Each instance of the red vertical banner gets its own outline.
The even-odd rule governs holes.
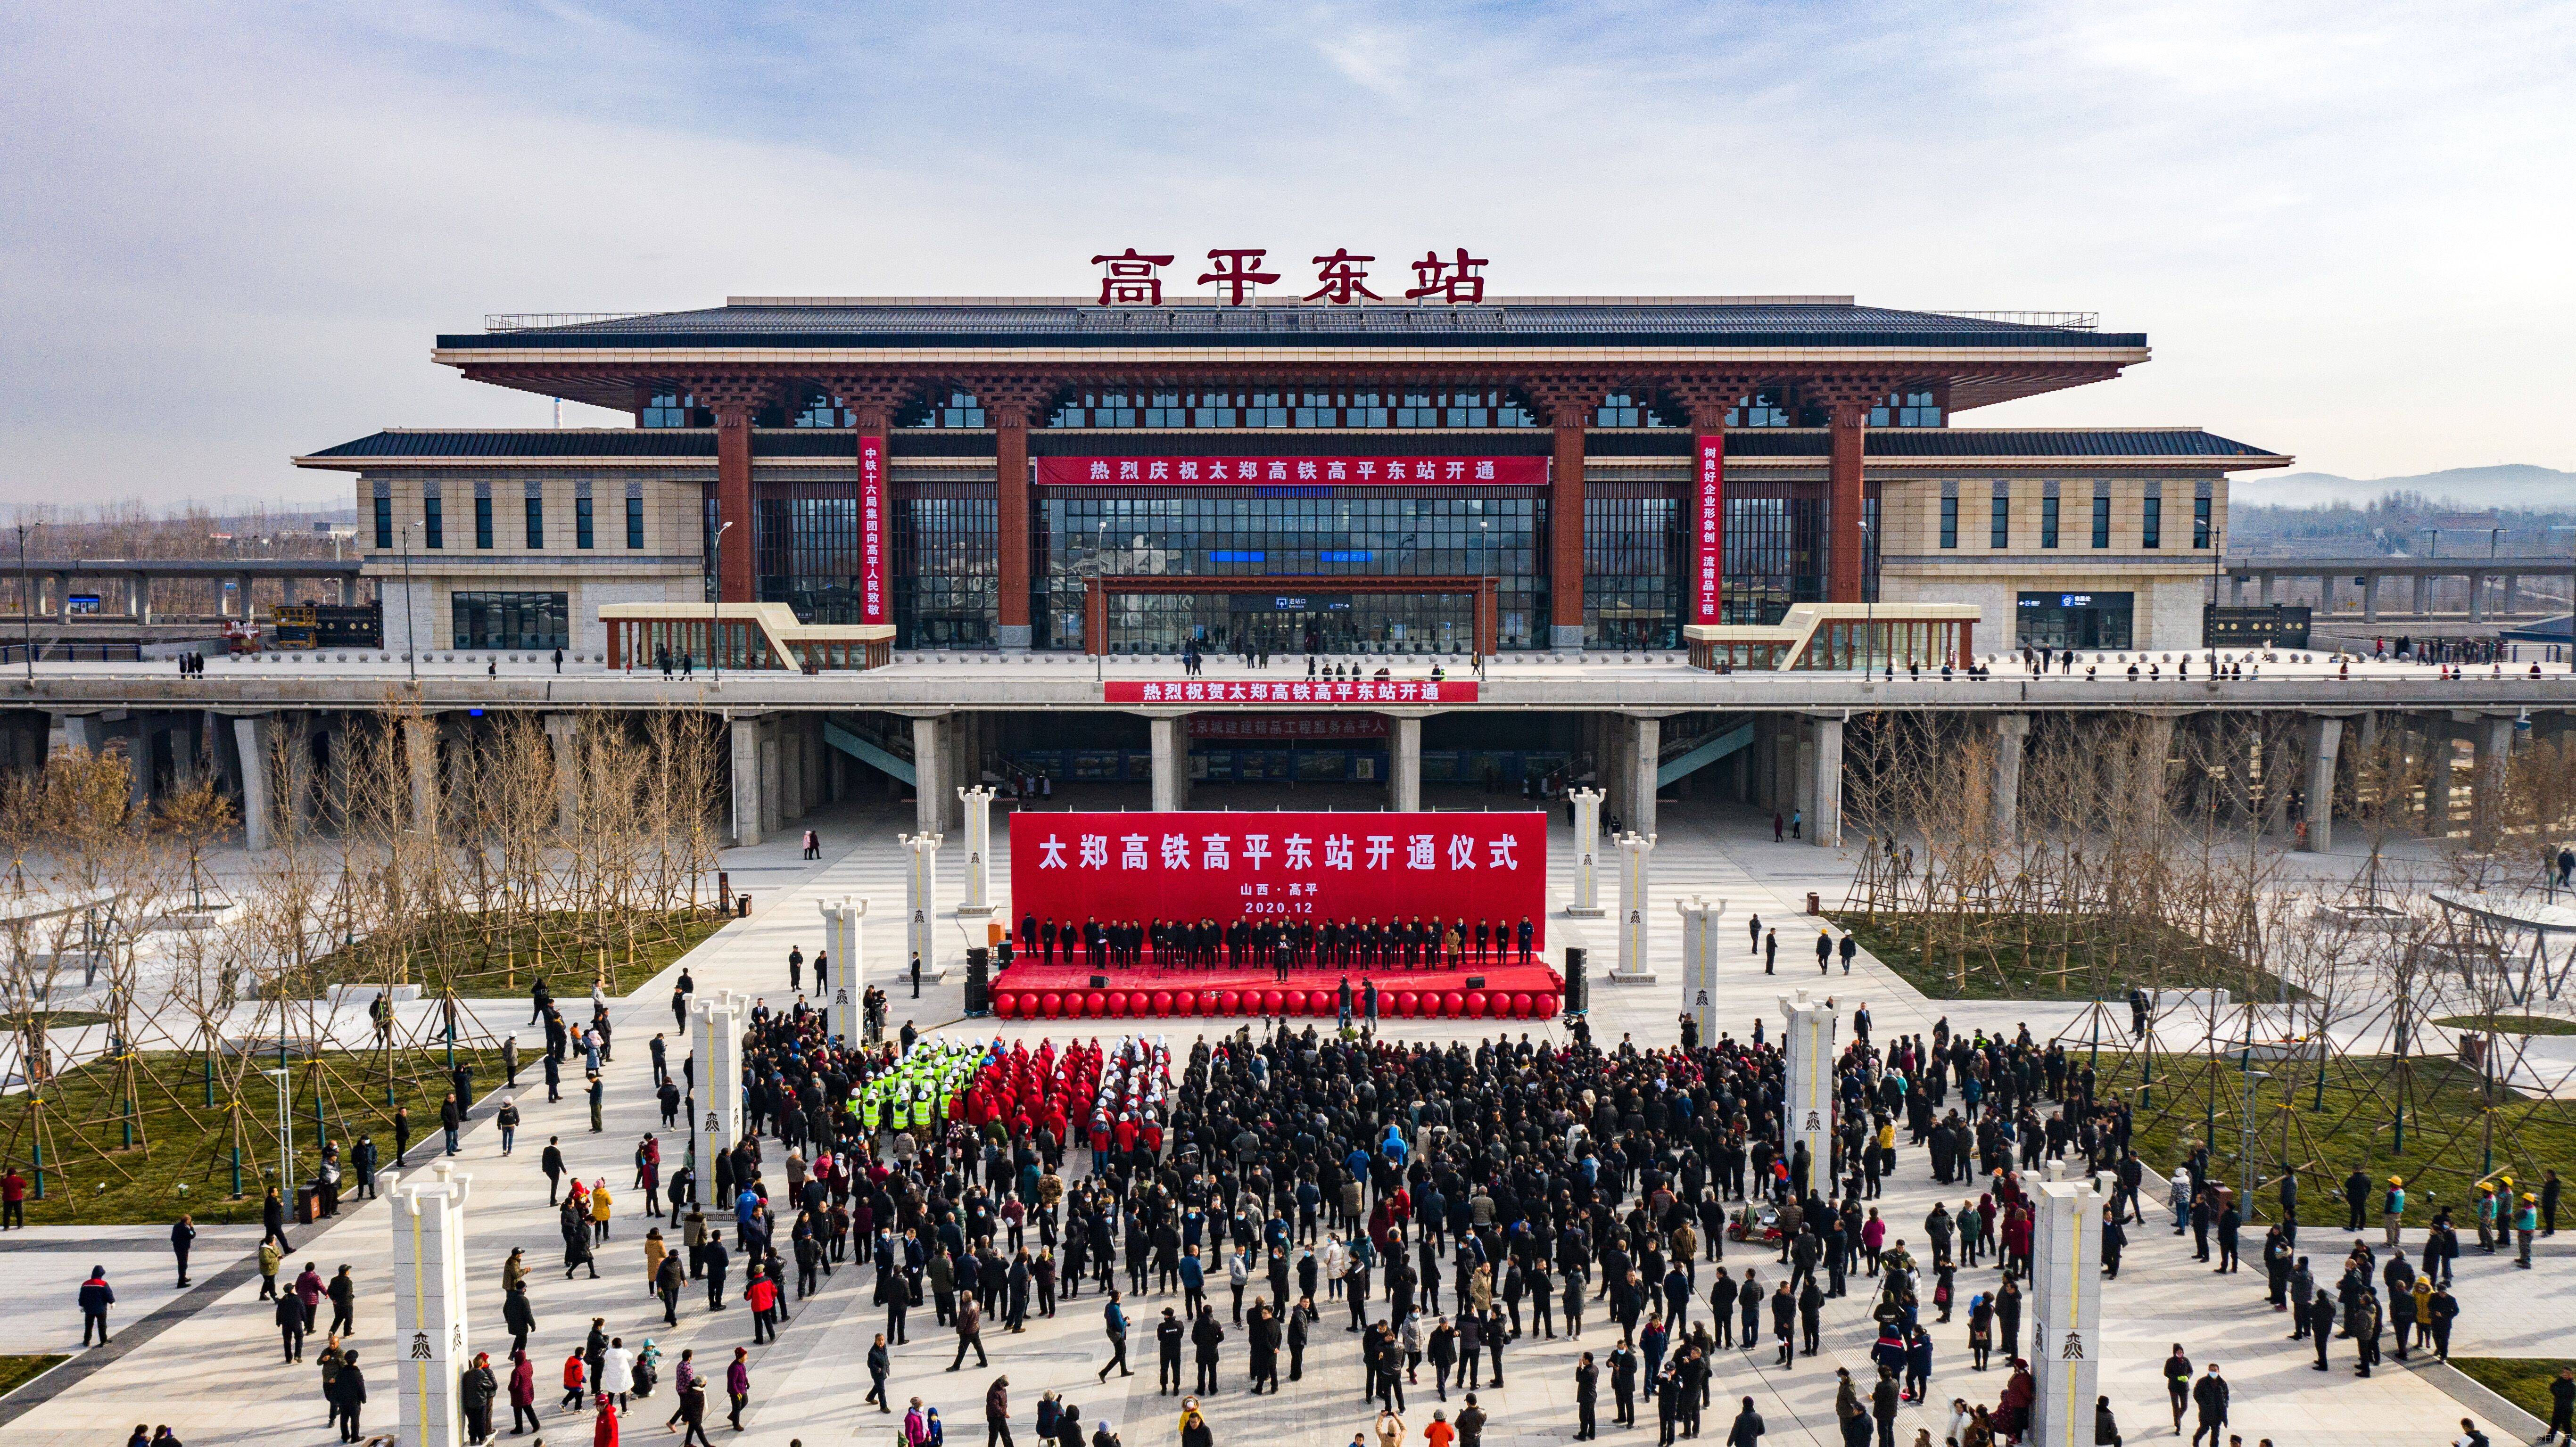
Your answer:
[[[860,588],[862,604],[860,622],[867,625],[890,623],[887,589],[884,465],[885,438],[862,431],[858,440]]]
[[[1717,625],[1721,620],[1724,531],[1724,438],[1721,431],[1697,436],[1696,506],[1698,535],[1693,623],[1700,625]]]

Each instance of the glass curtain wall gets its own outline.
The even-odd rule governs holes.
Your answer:
[[[1333,595],[1308,584],[1312,598],[1283,600],[1273,580],[1288,576],[1492,576],[1498,579],[1500,647],[1525,650],[1542,634],[1546,604],[1540,543],[1545,527],[1545,502],[1535,494],[1502,490],[1387,496],[1356,488],[1226,488],[1161,494],[1061,488],[1039,501],[1040,637],[1045,648],[1083,648],[1085,580],[1098,565],[1109,573],[1243,579],[1240,590],[1198,597],[1120,597],[1113,600],[1111,651],[1171,653],[1190,643],[1218,652],[1248,643],[1275,651],[1398,655],[1466,652],[1474,641],[1471,597]]]
[[[1585,502],[1584,617],[1587,646],[1597,648],[1678,649],[1685,556],[1682,501],[1660,486],[1612,483],[1587,486]]]

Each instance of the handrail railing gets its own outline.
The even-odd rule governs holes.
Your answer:
[[[488,332],[506,332],[622,320],[655,314],[641,311],[621,312],[486,314],[483,329]]]
[[[2098,313],[2087,311],[1999,311],[1932,309],[1930,314],[2085,332],[2098,331]]]

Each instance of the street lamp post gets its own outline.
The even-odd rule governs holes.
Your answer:
[[[417,598],[412,572],[409,540],[413,531],[425,527],[422,522],[414,522],[400,532],[405,587],[404,591],[407,671],[411,683],[417,684],[417,663],[416,628]],[[243,613],[246,623],[249,616],[248,599],[245,591]]]
[[[714,541],[717,555],[717,586],[714,597],[710,599],[711,617],[709,645],[710,659],[715,685],[721,685],[721,594],[722,590],[721,551],[723,534],[735,524],[731,520],[719,523]]]
[[[22,644],[26,655],[25,662],[28,681],[33,683],[32,619],[33,599],[27,556],[27,536],[31,526],[40,528],[42,524],[28,524],[23,522],[16,525],[20,554],[22,629]]]

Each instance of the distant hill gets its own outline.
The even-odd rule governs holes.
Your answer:
[[[2235,504],[2295,507],[2369,503],[2391,492],[2416,492],[2435,502],[2467,509],[2503,508],[2560,511],[2576,508],[2576,474],[2534,465],[2512,464],[2450,469],[2419,475],[2362,480],[2319,472],[2240,476],[2230,491]]]

